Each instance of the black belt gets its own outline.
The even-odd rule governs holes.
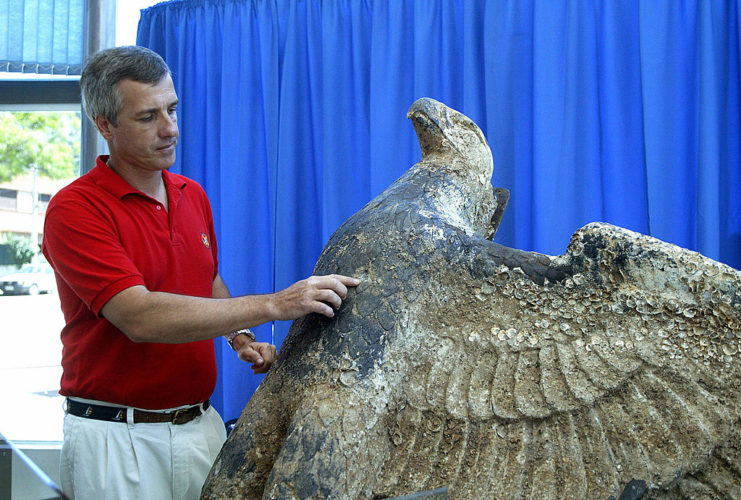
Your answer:
[[[133,409],[133,423],[158,423],[167,422],[175,425],[179,425],[187,423],[199,416],[210,407],[210,401],[206,400],[204,403],[180,409],[170,412],[155,412]],[[67,412],[75,416],[99,420],[126,423],[127,421],[127,408],[87,403],[72,400],[67,398]]]

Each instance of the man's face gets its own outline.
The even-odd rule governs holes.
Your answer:
[[[160,171],[173,165],[175,158],[175,149],[179,135],[176,112],[178,100],[171,77],[168,75],[156,85],[126,79],[119,82],[118,87],[122,100],[122,105],[118,115],[118,123],[115,127],[105,118],[100,116],[95,120],[103,136],[108,142],[114,167],[139,170]]]

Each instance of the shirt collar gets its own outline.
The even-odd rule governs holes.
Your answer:
[[[120,199],[129,194],[134,194],[149,197],[129,184],[112,169],[108,167],[106,163],[110,155],[102,155],[97,158],[95,168],[89,172],[96,184]],[[172,174],[168,170],[163,170],[162,173],[164,183],[171,201],[176,203],[180,197],[182,191],[187,184],[183,177]]]
[[[177,206],[183,190],[187,185],[186,179],[181,176],[177,176],[171,173],[167,170],[163,170],[162,173],[164,182],[167,190],[170,206],[173,207]]]

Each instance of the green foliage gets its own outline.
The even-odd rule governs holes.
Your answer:
[[[66,112],[0,112],[0,182],[6,182],[29,171],[35,166],[40,175],[53,179],[62,179],[74,177],[79,163],[80,149],[80,113]]]
[[[4,243],[10,247],[10,255],[14,265],[19,267],[27,263],[31,262],[35,253],[31,246],[30,240],[26,237],[6,233],[3,236]]]

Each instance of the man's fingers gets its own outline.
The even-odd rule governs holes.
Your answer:
[[[277,357],[277,351],[274,345],[266,343],[256,343],[252,345],[258,353],[262,356],[263,362],[259,364],[253,364],[252,369],[255,374],[266,373],[275,361]]]
[[[342,275],[334,274],[329,275],[325,275],[313,276],[308,279],[317,279],[323,281],[335,281],[340,283],[344,286],[348,286],[352,287],[356,286],[360,284],[360,280],[356,278]]]
[[[339,280],[340,281],[346,286],[354,287],[359,285],[360,284],[360,280],[356,278],[342,275],[332,274],[334,275],[329,275],[332,277]]]
[[[347,297],[348,287],[354,287],[360,285],[360,280],[347,276],[332,274],[334,275],[318,276],[309,278],[311,284],[318,289],[331,290],[343,301]],[[315,280],[312,284],[311,280]]]
[[[261,354],[257,350],[253,349],[253,343],[248,343],[239,350],[238,356],[241,360],[259,366],[263,364],[264,360]]]
[[[334,316],[335,309],[331,306],[326,303],[319,300],[315,300],[308,304],[305,314],[312,313],[310,312],[321,314],[330,318]]]
[[[330,278],[334,281],[334,286],[330,287],[344,300],[347,294],[347,287],[354,287],[359,285],[361,281],[356,278],[340,275],[333,274],[328,276]]]
[[[286,320],[295,319],[312,312],[322,314],[328,317],[334,317],[334,311],[340,307],[348,292],[348,287],[357,286],[361,283],[358,279],[341,275],[333,274],[334,275],[313,276],[292,285],[286,289],[273,295],[275,301],[276,319]]]
[[[341,306],[343,300],[339,294],[332,290],[319,290],[317,293],[316,300],[317,300],[331,306],[336,310]]]
[[[344,299],[347,293],[347,289],[341,281],[330,275],[331,276],[313,276],[307,279],[307,283],[311,290],[318,292],[329,291],[334,292],[339,298]],[[320,298],[315,296],[319,300],[323,300]]]
[[[342,306],[342,301],[346,298],[348,290],[348,286],[352,287],[357,285],[361,282],[355,278],[333,274],[335,275],[317,276],[313,276],[307,279],[307,283],[315,292],[308,297],[314,304],[310,307],[311,311],[330,317],[334,317],[334,312]]]

